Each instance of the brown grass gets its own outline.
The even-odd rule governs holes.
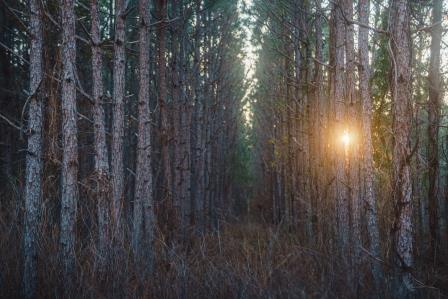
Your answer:
[[[384,289],[379,292],[373,288],[372,280],[369,274],[369,257],[365,254],[361,271],[362,283],[358,291],[354,290],[350,281],[350,271],[331,250],[333,246],[328,242],[305,244],[298,232],[263,223],[259,220],[239,221],[232,223],[221,223],[220,230],[202,235],[192,235],[189,244],[166,244],[160,232],[156,242],[156,262],[154,275],[143,277],[139,271],[141,265],[134,265],[129,242],[119,249],[111,250],[111,259],[108,267],[103,274],[96,271],[95,263],[96,257],[94,228],[87,231],[84,227],[95,227],[91,222],[81,220],[78,224],[77,270],[74,281],[73,298],[338,298],[371,298],[388,297],[391,290],[390,279],[385,284]],[[0,217],[0,298],[21,298],[21,282],[22,260],[21,242],[22,238],[20,214],[18,208],[11,204],[2,206]],[[43,217],[44,223],[41,236],[39,252],[39,298],[61,298],[65,287],[58,261],[58,238],[57,221]],[[418,269],[414,273],[421,283],[416,295],[423,298],[441,298],[447,294],[448,272],[446,265],[434,265],[418,257]]]

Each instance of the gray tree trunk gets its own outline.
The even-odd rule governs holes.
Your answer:
[[[322,27],[323,19],[320,0],[315,0],[316,9],[315,34],[316,38],[315,51],[315,57],[316,59],[314,69],[314,83],[315,89],[314,94],[316,122],[315,131],[316,137],[317,165],[315,166],[316,176],[316,191],[318,207],[315,212],[317,221],[314,222],[316,236],[315,238],[318,245],[323,239],[322,233],[320,226],[321,218],[323,214],[322,211],[324,203],[324,192],[325,176],[326,170],[324,160],[326,156],[325,152],[327,143],[325,138],[326,128],[326,109],[323,87],[323,75],[321,61],[322,61],[323,53]]]
[[[370,89],[369,85],[370,75],[369,59],[368,40],[368,28],[359,25],[358,41],[359,61],[359,82],[360,96],[362,103],[361,139],[363,144],[361,146],[362,164],[362,177],[364,185],[364,206],[367,225],[369,245],[370,252],[377,258],[381,258],[380,238],[377,217],[377,212],[374,180],[373,157],[373,149],[371,132],[372,126],[372,101],[370,95]],[[370,0],[360,0],[358,6],[359,22],[368,26],[369,22]],[[372,273],[378,292],[383,284],[383,272],[381,264],[376,261],[372,260]]]
[[[312,72],[311,55],[311,48],[307,45],[305,48],[305,54],[303,58],[304,65],[302,74],[301,83],[304,86],[300,100],[301,104],[300,130],[302,134],[301,168],[302,176],[302,200],[304,200],[304,233],[308,241],[312,241],[313,237],[312,230],[312,201],[315,201],[311,196],[311,188],[310,188],[312,173],[312,166],[310,162],[311,152],[310,152],[312,141],[309,134],[311,129],[311,113],[310,107],[312,103],[309,94],[310,81]],[[301,30],[304,32],[310,32],[306,21],[309,11],[309,5],[305,2],[302,6],[300,14],[301,24]]]
[[[61,92],[62,96],[62,138],[63,142],[62,173],[61,223],[60,240],[63,268],[64,280],[67,286],[66,291],[70,292],[75,268],[75,254],[76,218],[78,195],[78,157],[77,124],[76,89],[75,73],[76,71],[76,52],[75,29],[75,21],[74,0],[61,0],[62,31],[62,88]]]
[[[304,105],[301,96],[302,63],[303,59],[300,47],[300,39],[302,38],[300,34],[303,28],[302,25],[301,14],[303,14],[303,3],[297,2],[294,7],[294,14],[295,18],[294,23],[294,58],[294,70],[295,82],[294,97],[297,102],[294,113],[295,132],[301,141],[303,138],[304,132],[303,125]],[[304,179],[303,152],[304,144],[298,144],[297,157],[295,163],[295,170],[293,176],[295,179],[297,186],[297,194],[294,194],[294,200],[298,202],[298,209],[297,214],[301,214],[306,218],[307,211],[304,202]],[[303,225],[303,234],[307,236],[306,225]],[[300,222],[304,219],[294,219],[294,222]],[[299,215],[295,215],[296,218],[299,218]]]
[[[345,156],[345,149],[343,145],[340,141],[340,137],[345,129],[346,125],[346,121],[344,97],[344,20],[340,6],[342,0],[336,2],[332,9],[332,13],[334,25],[334,42],[335,46],[334,53],[334,83],[333,92],[331,100],[334,108],[333,112],[334,128],[334,140],[335,178],[336,216],[337,215],[338,238],[339,248],[341,253],[347,253],[349,242],[349,214],[348,197]]]
[[[109,239],[108,231],[109,225],[109,214],[108,197],[110,193],[110,186],[109,177],[110,173],[106,140],[105,115],[103,103],[102,55],[100,45],[101,41],[98,0],[91,0],[91,28],[92,50],[92,78],[94,106],[93,108],[94,126],[95,165],[98,224],[98,255],[99,259],[98,264],[99,268],[103,269],[107,253],[106,249]]]
[[[175,24],[173,30],[171,37],[172,59],[171,65],[172,79],[172,89],[173,99],[171,107],[173,132],[173,155],[174,181],[172,197],[173,197],[173,214],[175,225],[175,230],[183,230],[185,227],[185,222],[184,211],[182,207],[185,195],[182,190],[183,181],[182,172],[182,149],[181,120],[182,108],[184,95],[182,92],[181,88],[183,84],[180,77],[181,69],[181,30],[181,24]],[[179,17],[179,5],[178,1],[174,0],[172,2],[172,9],[175,17]]]
[[[180,191],[182,195],[180,199],[182,212],[183,225],[182,229],[185,230],[189,225],[194,223],[194,216],[195,206],[191,196],[191,126],[191,121],[192,117],[191,112],[191,102],[187,95],[187,88],[186,75],[187,71],[186,50],[186,34],[183,30],[180,39],[179,68],[179,82],[181,94],[180,111],[180,158],[181,182]],[[184,14],[183,8],[181,8],[181,14]]]
[[[194,101],[194,118],[193,135],[194,139],[193,152],[192,169],[194,174],[192,178],[192,200],[194,201],[195,219],[199,232],[205,231],[204,202],[205,187],[204,182],[204,155],[205,151],[204,146],[204,128],[203,124],[204,118],[203,93],[201,91],[201,58],[200,49],[202,34],[203,36],[202,27],[201,0],[196,0],[196,5],[195,9],[196,15],[195,36],[194,41],[193,75],[194,83],[193,81]]]
[[[410,18],[410,10],[408,1],[404,0],[392,0],[389,29],[391,32],[390,44],[391,43],[392,76],[393,124],[394,141],[393,154],[393,185],[396,218],[394,228],[394,251],[398,269],[399,281],[396,290],[398,297],[406,297],[414,288],[413,282],[410,271],[413,265],[413,254],[412,245],[413,241],[412,220],[412,193],[410,159],[410,135],[412,119],[411,68]]]
[[[156,0],[157,8],[157,13],[158,21],[157,30],[158,52],[158,70],[157,74],[158,80],[159,109],[160,119],[160,136],[162,168],[163,183],[162,184],[162,198],[167,205],[165,207],[170,211],[164,211],[171,215],[173,206],[172,199],[172,181],[171,162],[169,150],[169,142],[170,144],[168,126],[167,95],[166,72],[166,25],[165,20],[167,16],[167,0]],[[169,220],[175,222],[177,219],[171,219]]]
[[[29,0],[30,10],[30,91],[31,97],[29,105],[28,118],[28,146],[26,158],[25,198],[24,233],[24,262],[23,285],[23,290],[25,298],[32,298],[36,297],[37,280],[37,251],[40,208],[42,197],[42,138],[43,116],[43,108],[41,88],[43,77],[43,61],[42,57],[43,45],[42,10],[38,0]]]
[[[139,0],[139,7],[140,18],[139,23],[139,94],[138,111],[139,109],[138,130],[137,161],[135,188],[135,195],[133,215],[133,228],[132,241],[135,264],[143,263],[146,271],[152,272],[154,256],[154,231],[155,219],[153,205],[151,155],[151,127],[150,96],[149,90],[150,84],[150,63],[149,59],[150,55],[149,34],[150,12],[149,0]]]
[[[115,0],[115,30],[114,51],[113,74],[113,100],[114,104],[113,109],[112,136],[111,156],[112,160],[112,213],[114,236],[120,243],[122,238],[121,225],[121,212],[124,196],[124,163],[123,159],[124,129],[124,111],[125,89],[125,8],[125,0]]]
[[[440,77],[440,53],[442,33],[442,0],[433,0],[432,21],[433,27],[431,30],[431,47],[429,73],[429,91],[428,114],[428,172],[429,184],[428,193],[429,213],[430,235],[431,254],[434,259],[437,255],[438,237],[438,200],[439,190],[438,186],[439,172],[439,153],[438,149],[439,145],[438,138],[440,119],[441,82]]]
[[[353,282],[356,294],[362,277],[361,279],[360,264],[361,236],[360,193],[359,189],[360,185],[359,176],[359,141],[356,137],[359,120],[359,107],[355,90],[355,61],[354,38],[354,29],[352,23],[346,23],[345,28],[346,77],[345,80],[345,101],[347,109],[347,127],[352,137],[353,141],[348,145],[346,150],[347,158],[347,170],[348,196],[350,200],[351,214],[351,230],[352,268]],[[343,12],[345,17],[349,20],[353,20],[353,0],[343,0]]]

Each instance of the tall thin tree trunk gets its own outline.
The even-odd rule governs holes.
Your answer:
[[[180,208],[180,200],[181,172],[179,163],[180,163],[181,150],[179,146],[180,144],[180,113],[181,92],[179,82],[179,33],[180,29],[179,26],[173,26],[171,37],[171,46],[169,50],[172,53],[170,61],[170,73],[171,81],[170,87],[172,95],[172,100],[170,104],[171,110],[171,122],[173,138],[172,142],[173,152],[172,150],[173,170],[173,189],[172,195],[174,206],[175,214],[179,216]],[[178,5],[176,0],[172,0],[172,8],[174,17],[178,17],[177,12]]]
[[[150,95],[149,91],[150,83],[150,66],[149,25],[150,21],[149,0],[139,0],[139,11],[140,15],[139,28],[139,95],[138,109],[139,111],[138,128],[137,161],[134,208],[133,213],[134,217],[133,222],[133,235],[132,239],[135,263],[143,263],[145,266],[145,270],[151,272],[153,267],[154,251],[154,227],[155,223],[153,205],[151,157],[151,128]]]
[[[293,220],[291,216],[292,208],[292,198],[296,193],[293,173],[294,157],[292,138],[293,131],[292,126],[292,112],[294,105],[293,100],[294,102],[293,95],[291,92],[292,86],[291,74],[289,66],[289,60],[284,57],[284,62],[283,71],[285,75],[285,87],[286,91],[285,104],[286,111],[285,112],[285,137],[288,156],[286,160],[287,164],[285,168],[284,167],[286,180],[285,181],[285,189],[286,189],[284,202],[285,200],[285,223],[289,229],[292,227]],[[284,49],[285,53],[289,56],[293,49],[289,45],[285,44]]]
[[[438,148],[439,146],[438,137],[440,118],[441,81],[440,78],[440,54],[442,31],[442,0],[433,0],[432,21],[433,27],[431,30],[431,47],[429,73],[429,91],[428,114],[428,168],[429,186],[428,191],[429,213],[431,255],[435,259],[438,243],[438,199],[439,191],[438,187],[439,173],[439,157]]]
[[[61,92],[62,96],[62,138],[63,142],[62,181],[61,216],[61,224],[60,241],[62,256],[64,280],[67,285],[66,291],[70,292],[75,268],[75,253],[76,221],[78,194],[78,152],[77,129],[76,85],[75,79],[76,65],[75,17],[74,4],[74,0],[62,0],[61,6],[62,26],[62,88]]]
[[[37,282],[37,266],[38,232],[39,225],[40,207],[42,199],[42,141],[43,111],[42,94],[41,89],[43,77],[43,61],[42,57],[43,47],[43,39],[42,12],[39,0],[29,0],[30,10],[30,93],[32,96],[29,103],[28,120],[28,146],[26,158],[25,198],[24,239],[24,259],[23,290],[26,298],[32,298],[36,297]]]
[[[320,203],[320,189],[319,172],[318,170],[321,159],[320,152],[320,140],[321,136],[319,131],[320,119],[320,101],[321,97],[320,92],[321,86],[316,82],[320,80],[320,72],[321,72],[319,63],[310,61],[310,86],[309,90],[310,108],[309,122],[310,156],[310,172],[311,176],[310,181],[310,195],[312,202],[313,218],[317,215]],[[316,223],[312,221],[310,224],[312,227],[313,242],[318,241],[318,236]],[[321,45],[317,46],[317,43],[322,43],[318,40],[317,33],[313,36],[316,38],[315,54],[315,58],[318,59],[317,56],[321,56],[321,53],[317,53],[320,49]],[[320,8],[316,7],[317,12],[316,19],[316,23],[320,22],[319,12]],[[314,27],[316,31],[321,29],[319,29],[320,24],[315,24]],[[309,46],[308,52],[312,52],[312,46]],[[321,3],[316,3],[317,7]],[[312,61],[312,56],[308,58]]]
[[[408,295],[414,288],[410,270],[413,265],[413,254],[412,245],[413,241],[412,220],[412,193],[410,159],[411,152],[410,147],[410,135],[412,119],[411,90],[411,54],[410,31],[410,13],[409,2],[405,0],[392,0],[391,13],[389,20],[389,28],[391,32],[390,45],[391,43],[392,77],[393,123],[394,142],[393,153],[393,183],[395,210],[394,239],[394,251],[397,264],[399,279],[397,290],[397,296],[403,297]]]
[[[340,137],[346,128],[344,94],[344,21],[340,5],[343,2],[340,0],[333,4],[332,12],[334,27],[334,61],[334,82],[333,93],[331,98],[333,107],[334,134],[333,139],[334,150],[335,168],[335,187],[336,207],[338,234],[338,240],[340,252],[344,254],[348,252],[349,238],[349,213],[346,171],[345,170],[345,149],[340,141]]]
[[[369,85],[370,75],[368,41],[368,29],[359,25],[358,43],[359,59],[358,72],[359,70],[359,85],[362,108],[361,135],[360,136],[363,144],[361,145],[362,153],[362,177],[364,184],[364,206],[367,225],[368,236],[370,252],[377,258],[381,258],[380,238],[377,217],[376,199],[374,189],[373,149],[371,132],[372,128],[372,101],[370,95],[370,90]],[[370,0],[360,0],[358,5],[359,21],[363,24],[369,24]],[[383,276],[383,272],[381,264],[372,259],[372,273],[378,292],[382,284]]]
[[[168,215],[171,215],[173,203],[172,202],[172,184],[171,165],[169,149],[168,115],[166,99],[167,100],[166,69],[166,40],[165,36],[167,24],[165,22],[167,11],[167,0],[157,0],[157,16],[158,20],[157,31],[158,53],[158,73],[157,75],[158,79],[160,126],[161,153],[163,181],[162,188],[162,192],[163,200],[167,203],[169,207]]]
[[[109,214],[108,203],[108,197],[110,193],[110,187],[109,176],[110,174],[106,141],[105,115],[103,103],[102,55],[100,45],[101,41],[98,0],[91,0],[91,27],[92,49],[92,71],[94,108],[93,106],[94,128],[95,165],[98,224],[98,237],[99,265],[101,270],[105,264],[106,248],[108,241]]]
[[[182,115],[184,96],[182,89],[181,73],[182,69],[181,64],[181,32],[184,33],[179,23],[173,27],[173,32],[171,36],[171,46],[172,56],[171,60],[172,84],[172,122],[174,139],[173,142],[173,166],[174,170],[173,203],[173,208],[176,226],[176,230],[183,230],[185,227],[186,221],[184,208],[186,203],[184,202],[185,195],[182,190],[184,182],[183,182],[182,159],[183,154],[182,129]],[[172,0],[172,10],[174,14],[174,17],[179,17],[179,4],[177,0]]]
[[[314,93],[314,99],[316,107],[316,118],[315,122],[316,124],[315,131],[316,137],[317,165],[315,165],[316,177],[315,184],[318,207],[315,212],[317,221],[314,222],[315,232],[317,233],[316,240],[318,245],[323,240],[320,222],[321,222],[322,212],[324,203],[323,199],[324,191],[323,185],[325,184],[325,174],[326,172],[324,160],[326,156],[325,154],[327,138],[325,138],[326,116],[326,112],[323,94],[323,78],[321,62],[323,55],[322,24],[323,21],[321,4],[321,0],[316,0],[316,9],[315,34],[316,38],[315,51],[315,57],[316,59],[314,69],[314,84],[315,88]]]
[[[188,225],[194,223],[195,209],[195,203],[192,199],[191,194],[191,127],[191,102],[187,95],[187,87],[186,76],[187,70],[186,43],[186,32],[182,30],[182,34],[180,38],[179,63],[179,83],[181,95],[180,110],[180,154],[181,152],[180,161],[180,166],[182,179],[181,180],[181,186],[180,191],[182,195],[181,198],[181,207],[184,227],[181,229],[185,230]],[[182,6],[180,12],[181,16],[184,16],[183,1],[180,2]]]
[[[125,90],[125,10],[125,0],[115,0],[115,26],[114,49],[113,76],[113,110],[111,158],[112,166],[112,212],[114,236],[120,243],[122,238],[121,225],[121,213],[124,197],[124,180],[125,176],[124,171],[124,112]]]
[[[203,231],[205,223],[204,218],[204,187],[203,180],[204,174],[203,155],[204,151],[202,146],[203,140],[202,135],[203,137],[203,103],[201,95],[201,74],[200,69],[201,65],[200,44],[202,35],[201,0],[196,0],[195,7],[196,18],[194,42],[193,65],[193,83],[194,103],[193,120],[194,122],[192,131],[194,144],[193,147],[193,157],[191,166],[193,175],[191,183],[192,193],[192,200],[194,201],[195,211],[195,221],[200,232]]]
[[[294,53],[294,73],[295,79],[294,83],[295,85],[293,98],[296,103],[295,107],[294,107],[292,120],[294,123],[294,130],[293,134],[303,134],[303,130],[301,126],[303,114],[303,104],[300,98],[301,68],[303,59],[300,47],[301,31],[302,28],[301,23],[302,3],[296,1],[294,8],[294,37],[293,41]],[[293,179],[292,184],[297,185],[293,187],[293,197],[292,201],[298,206],[303,207],[303,173],[301,172],[303,160],[303,155],[302,144],[296,146],[296,156],[294,162],[293,173],[290,174]],[[300,219],[296,219],[299,215],[293,215],[292,223],[297,223]],[[297,210],[296,214],[301,213],[301,209]],[[306,230],[305,225],[304,228]]]
[[[351,240],[353,276],[353,284],[355,288],[355,293],[357,294],[362,272],[359,272],[360,265],[361,231],[360,199],[359,192],[360,183],[359,178],[359,140],[356,140],[347,146],[347,171],[348,197],[350,199],[351,217]],[[359,115],[359,107],[357,102],[357,98],[355,94],[355,61],[354,38],[354,29],[352,23],[346,23],[345,28],[345,54],[346,62],[345,95],[345,101],[347,109],[347,129],[353,138],[357,136],[357,131]],[[353,0],[343,0],[343,8],[344,17],[349,20],[353,20]]]
[[[335,179],[335,162],[333,150],[333,144],[331,137],[335,135],[335,129],[333,128],[334,122],[334,118],[335,102],[333,98],[335,87],[335,71],[334,68],[328,72],[328,79],[329,83],[327,87],[328,99],[326,105],[326,113],[324,117],[325,146],[325,159],[327,163],[325,174],[325,184],[328,185],[324,200],[325,200],[325,205],[331,208],[325,211],[325,217],[322,217],[325,222],[327,227],[331,227],[330,232],[326,235],[331,237],[332,240],[331,245],[334,249],[337,245],[337,213],[336,209],[337,205],[335,198],[336,190],[334,181]],[[329,65],[335,66],[336,47],[335,44],[335,27],[334,8],[332,8],[331,17],[328,21],[329,23],[329,41],[328,45],[329,49]]]
[[[316,200],[312,196],[311,190],[312,178],[312,170],[313,166],[310,158],[316,153],[311,151],[314,140],[311,139],[311,131],[312,117],[311,108],[313,104],[310,90],[313,64],[311,63],[312,59],[311,49],[310,45],[306,45],[305,50],[305,63],[304,67],[305,71],[303,76],[304,90],[303,100],[304,102],[302,121],[304,134],[303,135],[303,155],[304,161],[302,162],[304,165],[304,190],[303,188],[305,204],[305,230],[308,242],[313,242],[314,238],[312,230],[312,226],[313,204]],[[307,2],[305,2],[302,15],[302,24],[303,31],[307,33],[311,31],[309,25],[306,21],[308,19],[310,7]],[[311,37],[306,35],[305,37],[308,41]]]

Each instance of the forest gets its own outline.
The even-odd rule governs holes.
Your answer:
[[[0,298],[448,298],[448,95],[444,92],[448,84],[448,0],[0,0]]]

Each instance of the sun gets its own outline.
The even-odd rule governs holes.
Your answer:
[[[349,132],[346,130],[344,130],[343,134],[342,132],[341,140],[344,145],[347,146],[349,145],[351,141],[351,137]]]

